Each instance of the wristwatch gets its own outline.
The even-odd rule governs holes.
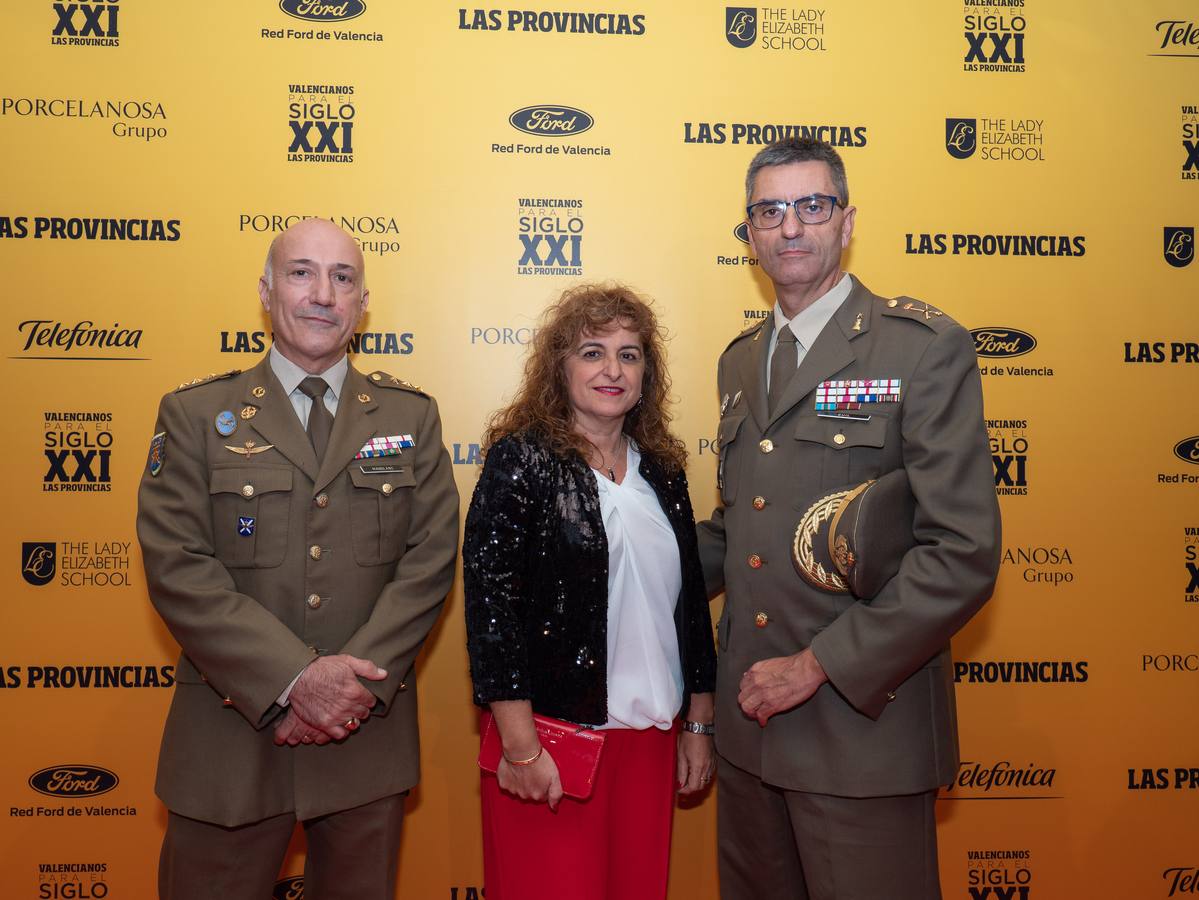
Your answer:
[[[708,724],[691,721],[684,721],[682,727],[684,731],[702,735],[713,736],[716,730],[714,724]]]

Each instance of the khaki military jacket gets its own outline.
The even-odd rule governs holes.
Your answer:
[[[773,316],[736,338],[720,358],[718,380],[721,400],[719,477],[722,505],[699,529],[701,555],[710,592],[726,591],[726,607],[718,627],[717,748],[732,763],[781,788],[847,796],[883,796],[921,792],[950,782],[957,771],[958,751],[949,640],[990,596],[1000,560],[1000,524],[976,358],[969,333],[943,313],[911,298],[886,299],[875,296],[855,279],[852,291],[808,351],[775,414],[768,415],[765,379]],[[874,478],[905,467],[916,501],[914,530],[918,545],[907,553],[897,574],[869,604],[812,587],[798,576],[790,560],[790,546],[800,517],[813,502],[833,490]],[[742,714],[737,704],[740,677],[756,661],[796,653],[810,646],[831,680],[800,706],[772,717],[764,728]],[[818,415],[815,398],[821,382],[851,379],[900,379],[900,401],[864,403],[861,409]]]
[[[254,369],[185,386],[165,396],[160,404],[151,455],[141,482],[137,523],[151,600],[182,650],[160,755],[156,791],[171,811],[230,827],[293,811],[300,820],[350,808],[411,788],[419,779],[417,711],[413,664],[451,586],[458,539],[458,497],[434,399],[385,373],[347,372],[324,461],[319,467],[309,439],[265,358]],[[340,653],[368,659],[389,671],[386,681],[364,683],[380,701],[356,734],[325,746],[275,747],[272,727],[284,712],[274,701],[315,655]],[[402,436],[413,441],[399,456],[354,459],[370,438]],[[218,433],[216,418],[231,412],[237,427],[231,435]]]

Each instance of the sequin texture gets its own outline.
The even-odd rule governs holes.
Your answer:
[[[606,664],[608,550],[596,484],[590,469],[577,454],[563,460],[535,439],[508,436],[490,449],[467,515],[463,547],[467,639],[475,703],[527,699],[539,713],[583,724],[600,725],[607,720]],[[684,678],[684,711],[689,694],[713,691],[716,664],[710,619],[685,472],[669,476],[655,460],[643,454],[640,472],[656,493],[679,543],[684,582],[675,617]]]

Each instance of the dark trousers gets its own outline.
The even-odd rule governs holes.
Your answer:
[[[941,900],[936,849],[935,791],[912,795],[872,798],[849,798],[778,789],[720,758],[718,772],[718,857],[722,900],[760,900],[769,896],[805,900]]]
[[[244,826],[229,828],[184,817],[171,812],[160,856],[159,891],[160,900],[263,900],[270,897],[297,821],[291,812]],[[308,845],[304,873],[304,896],[310,900],[390,900],[394,897],[405,795],[400,793],[354,808],[303,822]]]

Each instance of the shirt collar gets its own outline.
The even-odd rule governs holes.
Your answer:
[[[825,326],[852,291],[852,279],[848,273],[843,273],[842,277],[831,289],[800,312],[789,321],[783,313],[777,299],[774,309],[775,334],[782,328],[789,326],[805,349],[810,349]]]
[[[269,362],[272,370],[288,397],[294,392],[302,381],[314,373],[309,373],[284,356],[273,344],[269,353]],[[324,372],[317,374],[324,379],[333,393],[335,398],[339,399],[348,370],[348,355],[343,355],[340,360]]]

